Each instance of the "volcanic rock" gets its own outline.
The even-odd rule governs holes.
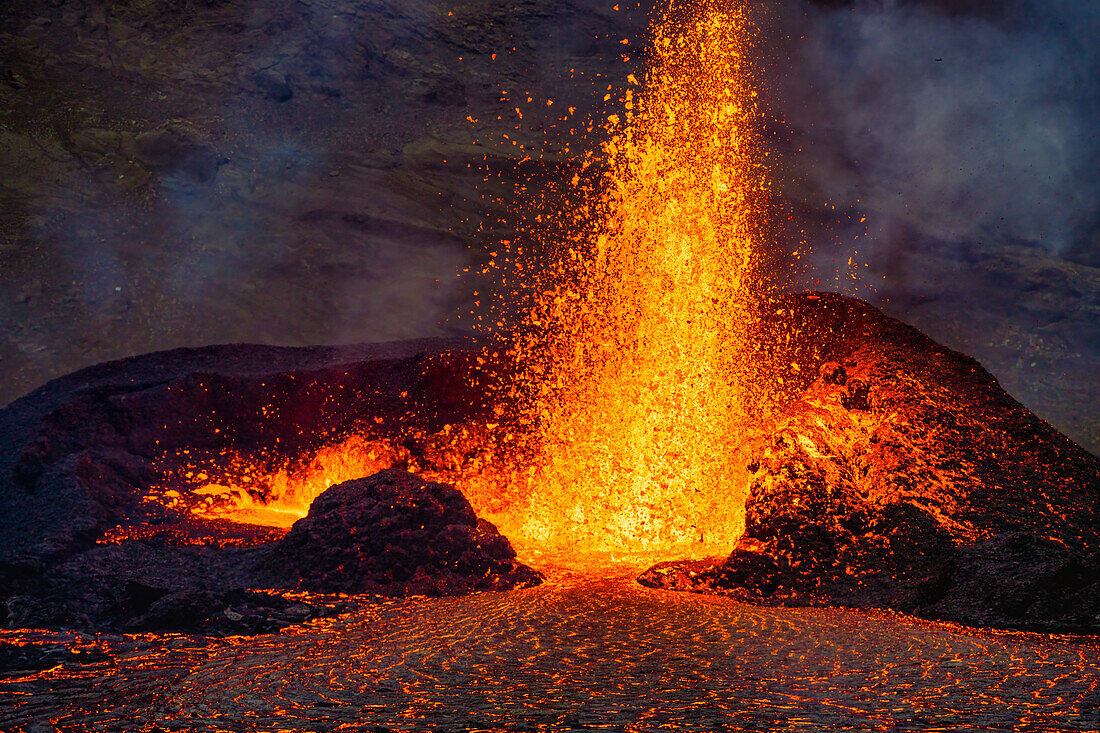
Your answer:
[[[268,565],[273,582],[319,592],[446,595],[479,590],[504,590],[541,583],[539,574],[516,561],[513,548],[491,523],[477,517],[467,499],[453,487],[425,480],[399,469],[389,469],[367,478],[342,483],[329,489],[314,500],[306,517],[295,523],[289,534],[272,548]]]
[[[728,559],[706,563],[664,563],[649,570],[640,581],[658,587],[732,594],[745,600],[774,604],[827,604],[883,608],[974,625],[1065,631],[1100,631],[1100,461],[1014,401],[976,361],[939,345],[913,329],[856,300],[823,293],[789,296],[775,303],[769,325],[780,342],[796,344],[776,353],[775,364],[792,364],[784,380],[792,389],[772,422],[770,443],[754,462],[744,535]]]
[[[471,341],[450,339],[339,347],[290,348],[238,345],[161,352],[100,365],[57,379],[0,411],[0,625],[8,627],[64,627],[114,631],[194,631],[211,634],[261,633],[343,609],[346,602],[318,597],[305,603],[278,595],[285,588],[371,588],[378,593],[455,593],[536,581],[534,573],[516,564],[510,546],[489,524],[479,524],[465,499],[452,488],[392,476],[367,496],[390,490],[392,501],[371,516],[369,502],[347,488],[325,496],[303,527],[292,532],[295,551],[271,549],[287,531],[196,516],[189,509],[202,499],[178,482],[180,453],[259,455],[277,446],[290,455],[305,454],[341,436],[369,434],[401,446],[423,466],[431,467],[433,453],[410,436],[429,438],[445,427],[488,416],[488,400],[471,367],[481,350]],[[360,559],[364,584],[320,560],[341,554]],[[150,498],[151,488],[176,485],[182,503],[175,507]],[[359,540],[376,536],[383,542],[374,548]],[[291,566],[303,569],[309,580],[290,575]],[[387,524],[371,529],[372,517]],[[271,557],[292,558],[273,565]],[[417,517],[401,519],[404,509]]]
[[[99,544],[64,561],[18,578],[6,577],[0,608],[0,625],[9,628],[72,628],[103,632],[187,632],[214,635],[270,633],[288,625],[349,610],[349,603],[335,598],[316,597],[304,604],[277,591],[252,590],[261,585],[253,572],[261,547],[172,546],[161,540],[131,541]]]
[[[291,348],[232,345],[160,352],[96,366],[56,380],[0,411],[0,552],[0,589],[8,579],[24,572],[36,573],[92,546],[115,525],[178,525],[185,517],[159,503],[141,500],[153,484],[166,482],[174,456],[183,451],[230,451],[250,455],[281,446],[288,454],[305,453],[335,436],[366,431],[394,440],[403,429],[430,432],[485,410],[485,400],[454,375],[465,370],[473,344],[456,340],[427,340],[343,347]]]

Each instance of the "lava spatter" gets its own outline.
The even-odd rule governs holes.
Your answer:
[[[538,273],[539,291],[514,350],[526,400],[526,416],[539,447],[531,482],[531,506],[521,533],[538,543],[592,549],[679,549],[690,553],[728,547],[742,530],[742,501],[736,501],[742,433],[760,399],[751,366],[753,311],[761,290],[755,264],[763,179],[754,156],[755,95],[746,71],[747,21],[742,11],[709,4],[688,8],[676,2],[653,24],[653,62],[642,84],[630,76],[622,114],[609,117],[601,158],[585,162],[603,171],[585,191],[589,200],[579,234],[554,244],[557,255],[551,268],[530,265],[522,270]]]

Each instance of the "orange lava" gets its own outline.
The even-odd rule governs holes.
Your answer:
[[[186,503],[191,513],[206,519],[230,519],[237,522],[275,527],[289,527],[297,520],[305,516],[312,501],[328,488],[342,482],[371,475],[395,465],[401,456],[386,442],[361,436],[352,436],[338,443],[321,448],[305,460],[277,462],[275,466],[248,457],[225,453],[214,461],[197,460],[181,473],[182,483],[191,487],[187,497],[174,488],[151,493],[146,500],[163,502],[171,508]]]
[[[599,215],[576,237],[556,244],[557,260],[552,268],[522,268],[542,274],[540,292],[515,351],[532,428],[539,444],[521,536],[538,544],[583,550],[674,549],[693,555],[728,549],[742,531],[745,480],[739,448],[760,398],[752,379],[750,338],[759,283],[754,270],[756,211],[763,183],[754,155],[754,97],[743,64],[747,20],[739,10],[717,10],[708,4],[688,10],[676,4],[654,24],[654,62],[642,84],[631,76],[623,116],[611,115],[602,161],[585,163],[607,166],[588,196]]]
[[[331,486],[397,466],[430,480],[452,484],[461,490],[479,514],[514,532],[518,526],[516,508],[520,505],[514,445],[520,442],[520,437],[494,424],[468,424],[446,425],[435,434],[415,430],[404,433],[400,439],[369,435],[352,435],[296,457],[243,455],[227,450],[215,456],[202,456],[188,452],[166,458],[166,466],[177,466],[167,471],[162,485],[151,490],[144,499],[207,520],[223,520],[266,527],[288,527],[306,515],[313,500]],[[139,528],[124,528],[119,537],[132,537]]]

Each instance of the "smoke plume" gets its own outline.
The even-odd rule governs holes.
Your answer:
[[[988,241],[1038,244],[1061,256],[1088,261],[1095,259],[1100,183],[1100,156],[1096,134],[1100,108],[1100,4],[1079,0],[1013,0],[997,4],[977,1],[897,2],[882,0],[841,5],[800,3],[786,6],[791,72],[778,84],[781,112],[793,132],[795,174],[809,186],[808,203],[852,208],[867,216],[867,233],[882,243],[905,231],[940,241]]]

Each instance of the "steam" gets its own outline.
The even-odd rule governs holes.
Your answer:
[[[850,207],[866,215],[868,232],[881,245],[901,231],[936,240],[1019,242],[1040,245],[1061,256],[1087,256],[1100,220],[1100,150],[1097,139],[1100,99],[1100,3],[1066,0],[1014,0],[983,11],[976,3],[953,2],[953,13],[939,6],[885,1],[829,8],[799,3],[787,30],[793,40],[790,76],[781,84],[782,112],[795,134],[797,176],[811,186],[810,204]]]

